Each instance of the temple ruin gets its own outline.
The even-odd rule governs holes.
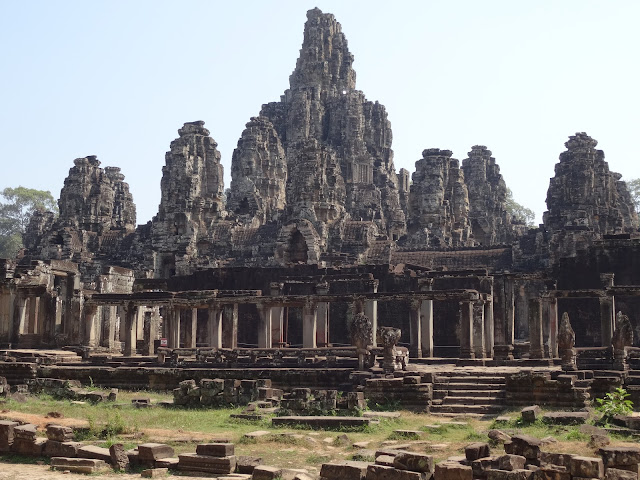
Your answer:
[[[426,146],[412,172],[394,169],[391,126],[384,106],[357,91],[353,57],[337,20],[317,9],[309,10],[299,57],[281,101],[264,104],[244,128],[232,157],[230,189],[225,193],[221,155],[203,120],[184,123],[165,155],[158,212],[149,223],[136,226],[136,207],[119,167],[103,167],[95,156],[76,159],[60,192],[59,213],[35,212],[24,236],[25,250],[18,259],[0,260],[0,342],[3,346],[0,374],[15,382],[42,376],[91,380],[104,386],[174,388],[180,380],[202,378],[212,368],[220,378],[271,378],[274,384],[360,390],[371,397],[381,393],[411,402],[411,392],[420,390],[420,405],[434,412],[457,412],[447,401],[446,388],[424,373],[416,384],[396,379],[430,364],[540,368],[546,368],[535,387],[548,403],[577,406],[612,387],[623,385],[640,401],[640,240],[636,210],[621,175],[611,171],[596,140],[581,132],[569,137],[550,182],[543,224],[531,229],[508,212],[506,183],[488,147],[472,145],[466,159],[454,159],[450,150]],[[532,369],[527,376],[504,378],[505,403],[517,405],[533,393]],[[76,354],[73,360],[23,350],[56,348]],[[372,335],[353,336],[353,322],[370,326]]]

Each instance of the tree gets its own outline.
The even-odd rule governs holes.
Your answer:
[[[0,258],[14,258],[22,246],[22,236],[34,211],[39,210],[49,210],[57,213],[57,205],[55,200],[49,191],[43,191],[20,186],[16,188],[5,188],[0,195],[3,199],[0,203]]]
[[[515,219],[524,222],[527,226],[531,227],[535,227],[534,221],[535,219],[535,212],[532,210],[516,202],[513,196],[511,189],[507,188],[506,207],[507,212]]]
[[[636,178],[638,179],[633,179],[626,182],[629,191],[637,212],[640,212],[640,178]]]

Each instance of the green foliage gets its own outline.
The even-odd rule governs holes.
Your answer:
[[[640,212],[640,178],[636,178],[638,179],[633,179],[626,182],[629,191],[632,199],[635,205],[636,211]]]
[[[603,414],[602,420],[606,422],[617,415],[628,415],[632,413],[633,409],[633,402],[627,398],[631,395],[623,388],[619,387],[612,392],[606,394],[604,398],[600,399],[596,399],[597,405],[596,409]]]
[[[49,210],[57,213],[57,204],[49,191],[43,191],[20,186],[16,188],[5,188],[0,194],[3,199],[0,203],[0,258],[14,258],[22,246],[22,236],[34,211],[38,210],[42,211]]]
[[[513,196],[513,192],[507,187],[506,208],[507,212],[515,219],[519,221],[523,222],[530,227],[534,227],[535,213],[534,211],[516,202]]]

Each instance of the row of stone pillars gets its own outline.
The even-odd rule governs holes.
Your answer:
[[[539,359],[550,357],[554,358],[558,357],[558,342],[557,338],[559,322],[558,318],[558,302],[556,297],[544,296],[540,298],[532,298],[528,300],[528,317],[530,348],[530,358]],[[615,300],[613,296],[599,296],[601,325],[601,346],[611,346],[615,323]]]

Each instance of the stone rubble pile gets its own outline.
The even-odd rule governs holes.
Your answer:
[[[282,394],[281,390],[273,388],[269,379],[249,380],[223,379],[201,379],[198,385],[195,380],[185,380],[179,383],[179,387],[173,390],[174,405],[194,407],[195,406],[205,406],[216,407],[234,405],[247,405],[252,402],[261,401],[270,402],[275,405],[279,404]]]

